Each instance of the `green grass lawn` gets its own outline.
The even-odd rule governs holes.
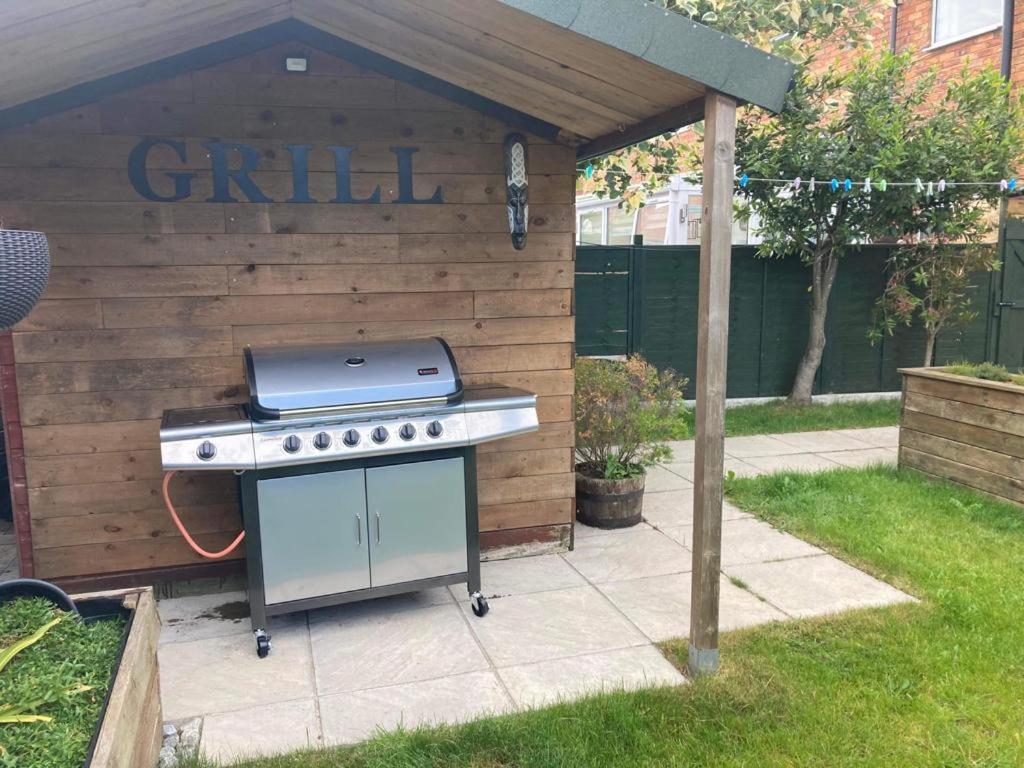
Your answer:
[[[728,408],[726,412],[726,435],[733,436],[853,428],[887,426],[899,424],[900,400],[877,400],[794,406],[783,400],[763,404],[747,405]],[[690,433],[693,433],[692,410],[689,415]]]
[[[82,765],[105,697],[110,677],[120,649],[125,623],[123,619],[112,619],[87,624],[68,614],[37,642],[21,651],[0,674],[0,705],[15,705],[31,713],[53,718],[48,722],[0,724],[0,766],[16,768],[62,768]],[[6,649],[35,632],[60,614],[48,601],[20,599],[0,607],[0,649]]]
[[[934,484],[893,469],[875,468],[808,475],[783,474],[735,481],[731,487],[733,501],[778,526],[817,543],[921,598],[921,603],[847,613],[837,617],[772,625],[723,636],[720,674],[680,688],[603,695],[542,710],[451,727],[383,735],[360,746],[247,762],[249,768],[335,768],[359,766],[738,766],[1024,766],[1024,511],[946,485]],[[685,665],[685,642],[666,644],[665,651],[681,666]]]

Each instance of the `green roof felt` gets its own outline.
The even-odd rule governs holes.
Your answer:
[[[644,0],[498,0],[504,4],[586,37],[629,53],[645,61],[737,99],[776,112],[781,111],[794,74],[794,67],[787,61]]]

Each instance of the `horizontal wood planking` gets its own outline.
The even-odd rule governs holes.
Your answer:
[[[953,460],[923,452],[907,447],[901,447],[899,453],[901,466],[920,470],[928,474],[979,490],[991,495],[1024,506],[1024,479],[1017,477],[1008,477]]]
[[[70,546],[77,544],[103,544],[129,540],[180,539],[180,535],[166,509],[161,507],[125,513],[121,512],[42,518],[33,525],[33,537],[35,545],[40,548]],[[241,528],[240,510],[233,504],[184,506],[175,508],[185,525],[194,535],[217,533]]]
[[[501,143],[510,129],[457,105],[315,52],[316,70],[292,91],[278,67],[287,45],[215,67],[155,84],[0,135],[0,213],[6,224],[44,228],[49,237],[54,268],[49,290],[37,310],[16,329],[15,344],[33,518],[37,524],[38,576],[61,578],[200,562],[183,544],[163,508],[157,434],[164,409],[246,400],[239,353],[246,344],[336,342],[441,335],[452,344],[466,383],[502,382],[537,392],[541,429],[533,433],[479,447],[482,540],[506,546],[514,539],[564,543],[572,517],[573,207],[575,160],[572,148],[530,140],[531,218],[527,249],[515,251],[508,236]],[[353,191],[360,196],[381,185],[381,205],[210,203],[210,161],[203,143],[213,137],[255,145],[261,159],[252,179],[275,201],[292,196],[291,156],[284,143],[309,142],[310,190],[317,201],[335,195],[334,159],[327,145],[352,145]],[[203,543],[220,548],[239,527],[234,477],[194,475],[176,478],[171,492]],[[194,171],[190,200],[166,205],[139,199],[127,179],[127,155],[146,134],[184,140],[186,160],[166,146],[151,149],[147,171],[155,190],[170,192],[169,172]],[[391,146],[414,146],[414,193],[424,198],[443,185],[444,205],[391,205],[397,161]],[[330,83],[351,85],[348,93],[329,92]],[[263,103],[246,103],[263,89],[269,94]]]
[[[26,395],[98,392],[118,392],[186,387],[209,387],[237,385],[243,381],[242,362],[238,356],[157,359],[152,358],[75,362],[49,362],[17,365],[19,391]]]
[[[103,327],[103,315],[100,301],[88,299],[54,300],[44,299],[34,307],[30,316],[15,326],[15,331],[30,331],[96,329]]]
[[[175,327],[303,323],[319,321],[382,321],[405,317],[427,319],[454,319],[474,317],[474,297],[472,292],[447,292],[443,293],[391,293],[307,294],[275,295],[271,301],[260,295],[222,295],[192,298],[108,299],[103,304],[104,323],[107,328],[137,328],[161,326]]]
[[[223,356],[232,354],[232,329],[226,326],[208,327],[61,331],[47,332],[15,333],[14,340],[16,360],[20,362],[70,362],[79,361]]]
[[[249,265],[227,268],[230,294],[255,295],[361,293],[376,293],[388,291],[422,292],[480,290],[486,291],[506,289],[523,290],[558,288],[571,289],[573,275],[568,262],[541,262],[483,264],[458,262],[450,264],[396,264],[375,272],[359,266],[313,265]]]
[[[146,137],[145,133],[129,136],[75,134],[73,142],[46,135],[0,133],[0,167],[17,168],[100,168],[124,170],[130,151]],[[415,174],[432,173],[478,175],[501,175],[504,169],[500,143],[476,143],[454,140],[425,143],[388,140],[373,137],[358,143],[351,156],[352,173],[395,173],[396,157],[391,148],[395,146],[418,146],[413,163]],[[185,161],[172,148],[157,146],[150,151],[146,165],[152,175],[160,171],[210,170],[208,151],[201,145],[211,139],[168,131],[156,131],[154,135],[165,135],[185,142]],[[571,147],[547,144],[534,144],[529,147],[529,169],[531,177],[535,174],[574,177],[575,155]],[[255,147],[260,153],[259,171],[291,171],[291,158],[280,140],[265,140],[217,133],[224,141],[240,141]],[[340,141],[325,140],[310,142],[309,168],[310,172],[333,172],[334,156],[326,147],[345,143]]]
[[[23,433],[26,455],[33,457],[63,456],[81,454],[147,450],[158,444],[159,419],[119,421],[97,423],[27,427],[23,429]]]
[[[54,578],[128,570],[140,570],[205,562],[180,536],[139,539],[128,539],[98,544],[78,544],[61,547],[36,549],[37,569],[48,578]],[[220,550],[229,545],[238,534],[238,530],[196,535],[195,539],[200,546],[208,550]],[[244,547],[240,547],[223,559],[228,560],[239,559],[244,556]]]
[[[481,531],[494,531],[571,523],[574,517],[574,511],[571,499],[560,499],[524,502],[515,502],[481,507],[479,511]]]
[[[224,387],[179,388],[156,390],[140,390],[129,392],[99,392],[30,396],[22,398],[22,423],[27,426],[153,419],[161,416],[164,410],[241,402],[248,398],[241,384]]]
[[[380,341],[422,336],[441,336],[454,346],[477,346],[564,342],[573,342],[573,324],[571,316],[546,318],[511,318],[478,320],[453,320],[389,322],[299,324],[248,326],[235,326],[234,341],[236,352],[240,353],[245,346],[306,343],[323,343],[349,341]]]
[[[74,202],[139,202],[140,196],[134,188],[125,169],[65,168],[0,168],[0,201]],[[505,178],[499,175],[474,175],[439,173],[416,173],[413,179],[413,195],[424,200],[432,196],[439,185],[442,189],[446,204],[504,204],[506,196]],[[368,198],[377,189],[383,204],[398,198],[397,176],[393,168],[391,172],[354,173],[351,177],[351,193],[358,199]],[[564,190],[573,180],[572,176],[530,175],[530,204],[556,204],[564,202]],[[256,171],[249,175],[255,185],[270,199],[284,202],[295,194],[293,175],[290,171]],[[310,171],[307,180],[309,197],[321,203],[328,203],[338,195],[336,174],[332,171]],[[190,199],[196,202],[204,201],[213,196],[212,172],[197,169],[189,183]],[[157,194],[172,196],[175,190],[174,182],[162,170],[149,173],[150,184]]]
[[[902,415],[901,425],[903,428],[940,437],[993,451],[997,451],[1013,457],[1024,459],[1024,437],[974,426],[966,423],[942,418],[915,411],[905,410]]]
[[[33,520],[49,517],[62,517],[79,515],[138,511],[163,507],[161,481],[153,478],[115,483],[90,483],[30,489],[29,493]],[[230,475],[222,473],[207,474],[193,473],[175,479],[171,489],[175,502],[183,506],[195,506],[235,502],[237,495],[237,479]]]
[[[1000,452],[978,447],[971,444],[903,428],[900,435],[900,446],[922,453],[928,454],[978,468],[986,472],[1011,477],[1024,478],[1024,459],[1006,455]]]
[[[963,381],[938,379],[919,376],[906,376],[906,391],[934,397],[986,407],[991,409],[1008,411],[1012,413],[1024,414],[1024,388],[1014,391],[1010,389],[977,386],[967,380]]]
[[[573,258],[573,237],[571,233],[531,233],[531,249],[516,252],[505,233],[459,234],[271,234],[249,235],[210,234],[112,234],[48,235],[52,262],[55,267],[124,267],[173,265],[180,266],[231,266],[255,264],[355,264],[469,262],[566,261]]]
[[[1018,415],[1006,411],[998,410],[963,402],[933,397],[914,392],[906,392],[904,396],[904,409],[984,428],[1017,436],[1024,437],[1024,420]]]

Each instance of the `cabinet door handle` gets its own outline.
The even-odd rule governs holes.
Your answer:
[[[375,512],[376,522],[376,543],[380,545],[381,537],[381,516],[379,512]]]
[[[357,540],[357,544],[361,545],[362,536],[361,533],[361,519],[360,515],[356,514],[355,517]]]

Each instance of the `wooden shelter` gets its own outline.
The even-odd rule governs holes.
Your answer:
[[[224,566],[200,563],[173,529],[161,501],[157,420],[165,408],[244,400],[240,352],[244,345],[439,335],[451,342],[465,378],[517,385],[539,393],[541,432],[488,447],[479,461],[482,544],[511,552],[570,546],[573,515],[573,198],[577,161],[701,120],[707,121],[701,287],[694,647],[713,650],[717,634],[718,554],[735,108],[739,102],[779,110],[792,75],[788,63],[641,0],[13,0],[0,5],[0,217],[6,227],[41,230],[49,236],[54,267],[43,301],[13,332],[0,335],[1,380],[21,573],[68,583],[147,581],[222,573]],[[201,543],[219,549],[239,528],[233,480],[229,477],[188,479],[176,492]],[[506,215],[501,142],[514,130],[528,136],[531,207],[526,248],[512,249]],[[306,60],[306,72],[287,71],[287,58]]]

